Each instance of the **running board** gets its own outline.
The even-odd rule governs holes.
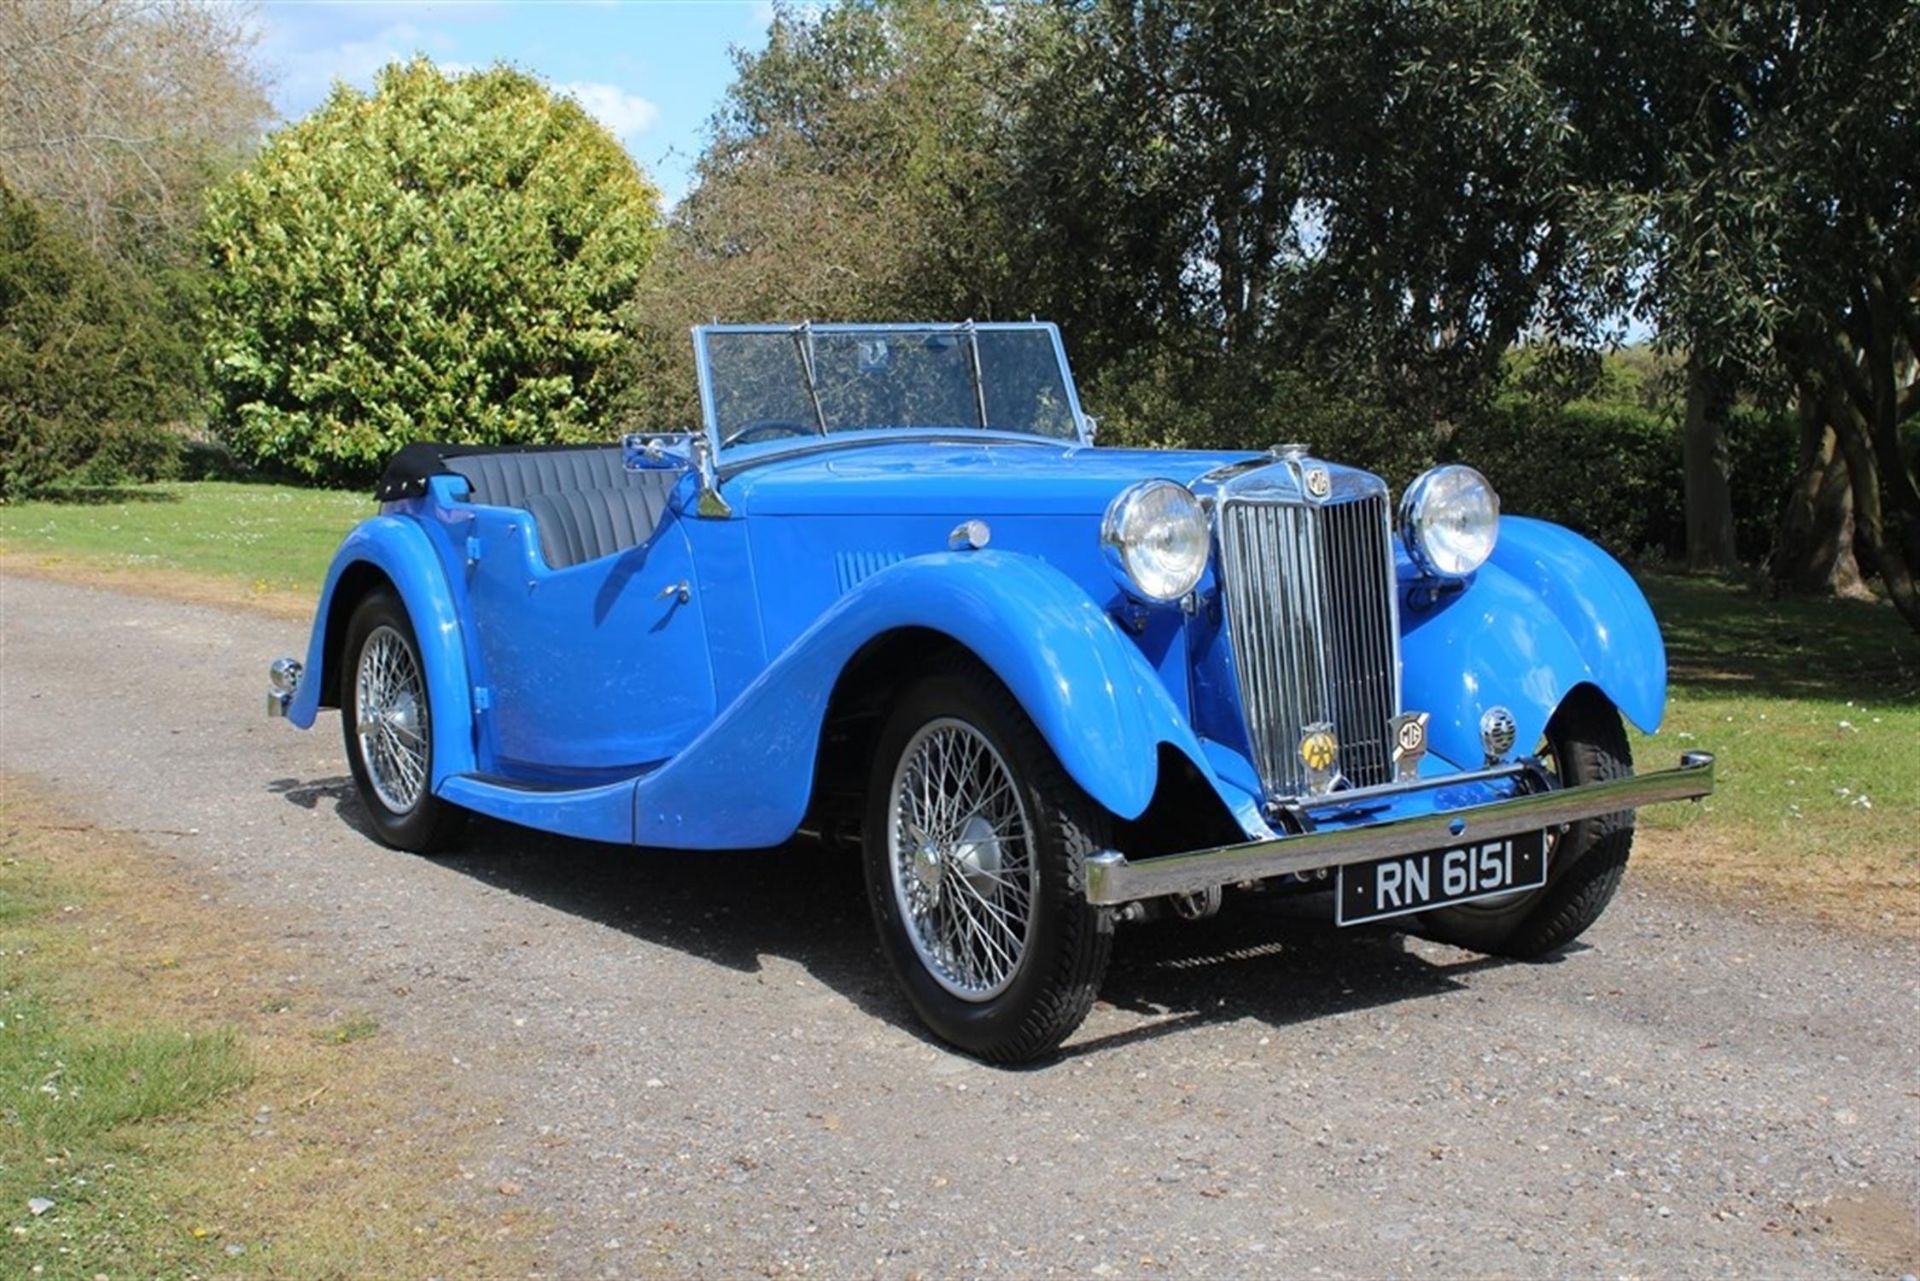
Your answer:
[[[619,844],[634,843],[634,812],[637,778],[573,789],[557,789],[547,785],[522,786],[511,781],[470,774],[449,775],[436,791],[440,798],[452,804],[502,820],[570,837]]]

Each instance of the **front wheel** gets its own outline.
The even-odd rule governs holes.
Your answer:
[[[1627,863],[1634,835],[1635,814],[1625,811],[1574,822],[1564,832],[1548,834],[1548,881],[1541,889],[1433,911],[1422,915],[1420,933],[1438,940],[1485,953],[1532,960],[1562,950],[1595,922],[1615,894]],[[1630,748],[1619,713],[1607,699],[1590,688],[1581,688],[1562,704],[1547,727],[1539,758],[1562,786],[1574,787],[1632,775]]]
[[[941,1039],[992,1062],[1020,1062],[1048,1053],[1077,1028],[1091,1007],[1112,948],[1112,916],[1085,900],[1085,858],[1105,846],[1109,818],[1066,774],[1019,704],[989,672],[971,663],[959,663],[910,687],[881,730],[869,783],[862,843],[869,897],[883,950],[917,1013]]]
[[[402,603],[390,592],[380,589],[361,599],[350,617],[340,659],[343,736],[352,776],[376,834],[385,845],[424,854],[445,847],[455,836],[460,812],[432,794],[431,709],[425,670],[410,619]]]

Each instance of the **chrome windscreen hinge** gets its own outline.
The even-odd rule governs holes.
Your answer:
[[[476,713],[482,713],[490,710],[492,704],[490,688],[485,686],[474,686],[472,693],[473,708]]]

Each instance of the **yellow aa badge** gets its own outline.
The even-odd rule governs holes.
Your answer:
[[[1309,790],[1317,794],[1329,791],[1335,779],[1338,756],[1338,744],[1330,722],[1304,726],[1298,750],[1299,756],[1308,773]]]

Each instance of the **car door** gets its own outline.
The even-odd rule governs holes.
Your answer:
[[[714,684],[691,549],[682,518],[669,508],[643,543],[559,568],[550,567],[532,511],[483,507],[476,513],[469,586],[474,638],[485,680],[477,694],[482,734],[501,770],[519,778],[560,782],[618,776],[671,758],[714,719]]]

